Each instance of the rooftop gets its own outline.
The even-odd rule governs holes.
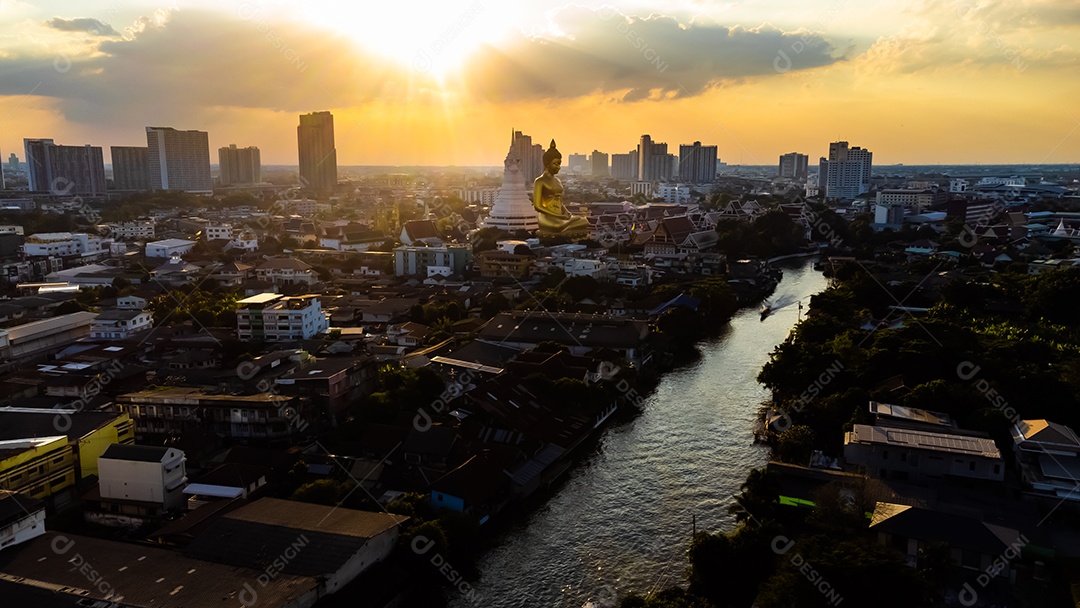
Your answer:
[[[992,439],[936,432],[856,424],[845,443],[874,444],[967,455],[1000,460],[1001,455]]]
[[[104,599],[112,593],[126,604],[159,608],[190,608],[194,606],[233,606],[241,603],[239,594],[245,589],[244,583],[258,584],[259,605],[267,608],[290,605],[320,585],[314,578],[279,573],[261,585],[262,569],[250,569],[189,558],[173,551],[77,535],[48,532],[46,534],[0,552],[0,572],[19,577],[65,587],[69,591],[89,598]],[[71,567],[76,552],[87,566],[102,574],[100,581],[106,585],[96,585],[77,567]]]

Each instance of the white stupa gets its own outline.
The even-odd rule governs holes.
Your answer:
[[[499,229],[512,232],[517,230],[534,231],[539,229],[538,215],[529,197],[524,183],[525,179],[522,173],[522,160],[512,144],[504,163],[504,180],[488,216],[482,221],[482,227]]]

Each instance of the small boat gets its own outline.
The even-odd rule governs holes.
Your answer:
[[[763,321],[772,311],[772,307],[770,303],[766,303],[762,305],[760,312],[760,319]]]

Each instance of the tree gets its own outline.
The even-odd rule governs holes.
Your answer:
[[[349,486],[343,482],[327,479],[321,479],[302,485],[290,496],[290,500],[312,503],[330,506],[337,506],[350,490]]]
[[[804,466],[808,465],[811,454],[815,446],[816,437],[812,428],[805,425],[796,425],[780,433],[777,441],[776,456],[780,461]]]

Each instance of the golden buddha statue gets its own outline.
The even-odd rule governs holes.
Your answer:
[[[562,198],[564,189],[562,183],[556,176],[561,167],[562,154],[556,149],[556,141],[552,140],[549,148],[543,155],[544,173],[534,180],[534,189],[533,204],[538,213],[539,230],[543,233],[564,233],[585,231],[588,227],[588,222],[584,217],[572,215],[563,205]]]

